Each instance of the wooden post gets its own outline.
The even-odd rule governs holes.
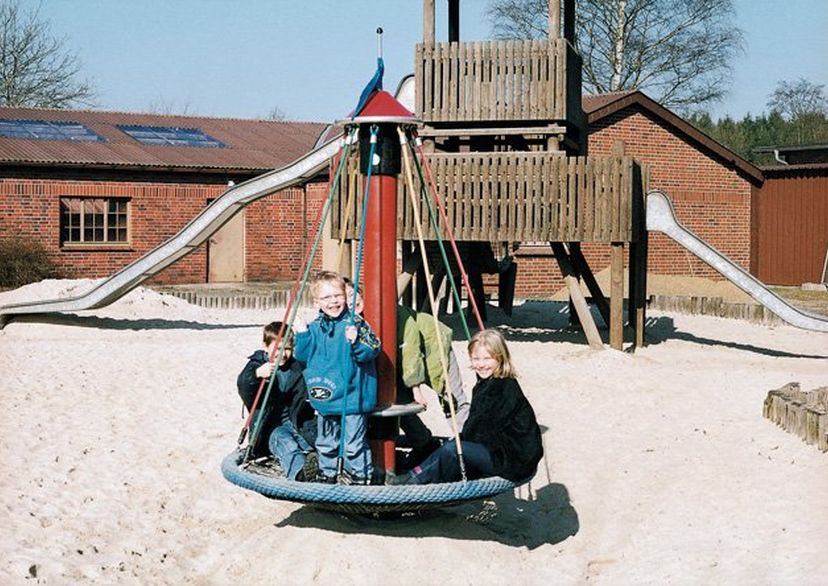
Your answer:
[[[435,0],[423,0],[423,42],[426,44],[435,44]]]
[[[561,26],[561,0],[548,0],[548,36],[550,41],[560,38]]]
[[[607,327],[609,327],[610,319],[610,312],[609,305],[581,250],[580,242],[574,242],[570,244],[570,254],[571,260],[575,269],[586,285],[590,293],[593,302],[598,309]]]
[[[564,0],[564,10],[563,19],[564,23],[563,30],[563,37],[568,40],[571,45],[575,46],[575,0]]]
[[[624,283],[624,246],[623,242],[613,242],[611,252],[611,277],[610,300],[610,333],[609,337],[610,345],[613,349],[619,350],[623,350],[623,330],[624,326],[623,315]]]
[[[629,258],[629,297],[627,315],[628,323],[632,325],[634,330],[633,348],[644,347],[644,331],[646,307],[646,293],[647,239],[646,234],[637,241],[630,243]]]
[[[632,187],[632,241],[630,247],[630,263],[629,275],[630,290],[629,295],[630,315],[629,322],[634,328],[634,348],[643,347],[644,343],[644,328],[646,321],[648,234],[646,227],[646,208],[644,184],[640,164],[633,164]]]
[[[603,349],[603,344],[596,325],[593,319],[587,303],[580,288],[578,280],[574,274],[574,270],[570,261],[564,244],[559,242],[550,242],[555,257],[569,291],[570,298],[574,306],[581,323],[588,342],[591,348],[596,349]]]
[[[459,42],[460,19],[459,0],[448,0],[448,43],[454,43]]]

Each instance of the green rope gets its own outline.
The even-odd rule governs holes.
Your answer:
[[[409,140],[409,147],[419,176],[421,189],[421,195],[427,206],[432,227],[437,237],[438,246],[447,274],[447,276],[455,302],[457,306],[464,332],[467,340],[471,339],[471,335],[465,315],[462,309],[460,296],[456,286],[454,277],[452,272],[439,226],[439,222],[428,192],[428,186],[414,148]]]

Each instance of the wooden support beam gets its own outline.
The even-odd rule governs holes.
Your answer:
[[[436,128],[425,126],[418,133],[420,137],[487,136],[510,135],[555,135],[557,140],[557,135],[567,132],[564,126],[552,124],[552,125],[528,127],[491,127],[469,128]]]
[[[414,281],[414,277],[421,265],[421,256],[416,244],[417,243],[403,242],[402,253],[402,271],[397,278],[397,292],[398,298],[402,298],[405,305],[413,306],[414,302],[414,286],[409,289],[409,285]]]
[[[574,306],[590,347],[594,349],[603,349],[603,344],[598,330],[581,289],[573,267],[563,243],[557,242],[550,242],[554,255],[568,288],[570,297]]]
[[[623,310],[624,288],[624,246],[623,242],[613,242],[611,245],[611,277],[610,300],[610,333],[609,337],[610,345],[613,349],[619,350],[623,350],[623,333],[624,327]]]
[[[435,0],[423,0],[423,42],[426,44],[435,44]]]
[[[563,20],[564,24],[563,29],[563,37],[568,40],[570,44],[574,46],[576,41],[575,34],[575,0],[564,0],[564,7]]]
[[[648,245],[648,233],[646,227],[646,208],[644,182],[641,166],[637,163],[633,165],[632,190],[632,216],[631,220],[632,240],[630,246],[629,291],[629,323],[634,327],[633,344],[633,349],[643,347],[645,341],[644,336],[644,329],[646,321]]]
[[[570,256],[576,271],[584,281],[589,291],[593,301],[597,307],[606,325],[609,327],[610,321],[610,313],[609,304],[600,287],[581,250],[580,242],[571,242],[569,245]]]
[[[561,30],[561,0],[548,0],[548,36],[550,41],[560,38]]]
[[[448,0],[448,43],[454,43],[459,42],[460,34],[460,17],[459,0]]]
[[[629,298],[627,315],[628,323],[632,325],[634,330],[633,341],[633,349],[644,346],[644,328],[646,316],[646,252],[647,246],[645,242],[630,242],[629,259]]]

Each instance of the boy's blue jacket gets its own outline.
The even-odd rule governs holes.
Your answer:
[[[338,317],[333,318],[320,311],[319,316],[309,324],[307,331],[296,334],[294,357],[305,365],[304,375],[311,405],[322,415],[340,415],[343,411],[343,400],[346,407],[344,413],[350,415],[370,412],[376,406],[377,392],[377,380],[375,359],[380,352],[381,345],[379,340],[361,316],[355,316],[355,324],[358,329],[357,340],[352,344],[345,338],[345,329],[349,322],[349,312],[346,307]]]

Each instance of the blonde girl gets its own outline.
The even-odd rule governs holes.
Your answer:
[[[501,333],[491,328],[474,334],[468,345],[471,366],[478,378],[472,393],[472,400],[468,418],[460,435],[468,478],[499,476],[516,482],[526,480],[533,476],[543,453],[540,432],[534,413],[516,378],[507,344]],[[444,445],[406,475],[388,477],[389,484],[418,484],[455,481],[461,478],[459,462],[453,441]]]

